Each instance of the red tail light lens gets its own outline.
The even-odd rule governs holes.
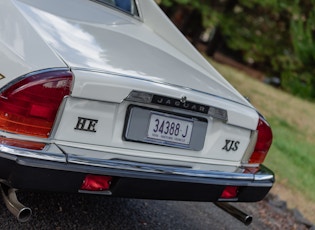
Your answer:
[[[90,174],[86,176],[81,186],[81,190],[94,191],[102,191],[109,190],[111,184],[112,178],[111,176],[93,175]]]
[[[236,198],[237,196],[239,187],[237,186],[226,186],[222,193],[220,198],[225,199],[229,199]]]
[[[57,70],[53,71],[39,73],[26,77],[3,89],[0,95],[0,129],[6,131],[20,134],[47,138],[50,134],[53,123],[60,105],[64,97],[70,94],[72,79],[73,78],[71,72],[66,70]]]
[[[260,118],[258,124],[257,128],[258,134],[257,140],[256,144],[255,149],[249,160],[249,163],[259,163],[257,164],[263,163],[264,160],[267,154],[272,143],[272,138],[273,138],[271,129],[268,123],[262,118]]]

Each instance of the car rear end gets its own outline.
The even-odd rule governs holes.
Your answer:
[[[63,191],[103,193],[120,196],[165,199],[202,200],[215,201],[226,199],[242,201],[253,201],[260,200],[272,186],[273,175],[260,165],[264,159],[271,143],[272,136],[270,128],[264,119],[253,108],[200,92],[171,85],[147,81],[130,77],[90,71],[60,69],[33,73],[2,89],[1,106],[2,111],[1,138],[2,157],[7,160],[2,162],[3,179],[11,186],[17,188]],[[110,180],[108,187],[81,187],[90,174],[100,176]],[[225,191],[232,186],[234,193],[226,195]],[[253,192],[243,196],[244,192],[253,189],[261,192]],[[74,186],[72,176],[76,178]],[[47,174],[52,178],[47,180]]]
[[[136,18],[108,7],[102,7],[90,1],[82,1],[78,8],[70,12],[58,11],[65,2],[58,0],[53,5],[43,2],[8,0],[0,4],[13,11],[5,16],[17,25],[18,31],[13,30],[4,23],[0,24],[11,36],[19,38],[19,32],[25,34],[22,44],[27,48],[37,42],[37,49],[21,51],[9,38],[1,37],[0,50],[5,56],[1,62],[0,117],[0,182],[7,188],[14,189],[101,194],[110,196],[140,198],[205,201],[257,201],[263,199],[274,183],[274,174],[262,165],[272,141],[272,132],[266,120],[193,49],[176,31],[167,38],[165,33],[155,26],[152,19],[161,13],[152,13],[153,17],[145,11],[157,8],[152,1],[139,1],[145,8],[138,7]],[[94,12],[95,17],[81,14],[83,8],[88,12]],[[183,50],[179,50],[174,41],[182,45]],[[141,13],[148,16],[139,19]]]

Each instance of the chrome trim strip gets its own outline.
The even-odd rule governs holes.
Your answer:
[[[78,190],[79,193],[92,194],[102,195],[106,195],[108,196],[112,195],[112,192],[110,190],[102,191],[94,191],[82,190]]]
[[[10,146],[2,145],[0,143],[0,153],[4,153],[8,154],[8,156],[4,155],[1,155],[2,158],[7,158],[12,159],[10,158],[15,158],[18,156],[31,158],[44,160],[58,162],[66,163],[66,157],[62,152],[58,153],[48,152],[43,151],[29,150]],[[59,149],[55,144],[54,147]]]
[[[159,174],[178,175],[192,177],[199,177],[213,179],[236,180],[241,180],[251,182],[255,181],[259,181],[274,180],[273,174],[265,168],[264,169],[263,173],[254,174],[236,173],[213,171],[197,170],[186,168],[172,167],[168,166],[148,164],[117,160],[105,160],[86,158],[73,156],[69,156],[68,161],[75,164],[93,166],[116,169],[132,171],[145,172]]]
[[[254,151],[256,144],[258,136],[258,132],[259,131],[256,130],[252,131],[250,137],[250,141],[241,161],[243,165],[248,164],[249,160],[251,156]]]
[[[63,113],[67,102],[68,98],[70,98],[71,92],[70,95],[65,96],[62,101],[60,105],[56,114],[55,119],[53,123],[53,125],[50,132],[49,139],[52,137],[54,137],[56,133],[62,118]],[[72,84],[74,84],[75,79],[73,74],[73,80]],[[73,85],[72,86],[73,88]]]
[[[259,173],[254,174],[235,172],[209,171],[205,170],[196,170],[189,168],[176,167],[135,162],[116,160],[95,159],[86,157],[80,157],[71,155],[69,156],[63,153],[57,145],[51,144],[55,151],[59,150],[59,153],[41,151],[29,150],[1,145],[0,145],[0,157],[18,161],[17,157],[23,157],[59,163],[66,163],[78,166],[96,167],[100,169],[109,169],[127,172],[149,173],[155,175],[183,176],[191,179],[196,178],[200,179],[229,180],[237,182],[245,186],[253,182],[266,182],[261,184],[261,186],[266,186],[266,183],[271,184],[274,180],[274,174],[268,169],[261,164]],[[47,164],[41,164],[35,167],[41,167],[45,168],[50,166]],[[243,168],[239,167],[239,169],[243,171]],[[67,171],[67,168],[63,169]]]
[[[269,169],[263,165],[260,165],[259,167],[260,171],[255,174],[254,175],[254,180],[257,181],[261,181],[270,180],[275,181],[275,176],[273,172]]]
[[[133,90],[125,99],[127,101],[137,102],[146,104],[150,104],[168,107],[173,108],[184,111],[196,113],[203,115],[209,116],[215,118],[224,122],[228,122],[228,114],[227,110],[210,105],[201,104],[193,101],[188,101],[186,96],[179,98],[168,97],[156,94],[140,91]]]
[[[69,68],[65,67],[62,67],[58,68],[51,68],[39,70],[27,73],[27,74],[20,76],[16,78],[12,81],[5,85],[1,88],[0,89],[0,93],[11,87],[11,86],[24,79],[33,75],[41,74],[43,73],[57,71],[72,71]],[[72,84],[71,91],[73,87],[73,82]]]

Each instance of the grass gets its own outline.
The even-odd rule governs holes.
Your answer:
[[[287,202],[294,208],[299,208],[308,219],[315,223],[315,219],[314,215],[315,209],[315,131],[315,104],[290,95],[280,90],[264,84],[235,69],[210,61],[213,66],[243,95],[250,98],[251,102],[261,113],[265,115],[271,126],[273,131],[274,138],[272,146],[265,162],[265,164],[275,172],[277,181],[275,187],[278,185],[283,189],[277,191],[280,196],[285,193],[290,193],[292,196],[286,196],[285,199],[291,199]]]

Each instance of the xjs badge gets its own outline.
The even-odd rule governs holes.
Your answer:
[[[222,150],[226,150],[227,152],[234,151],[234,152],[237,151],[240,143],[239,141],[227,140],[225,140],[225,145],[222,149]]]

